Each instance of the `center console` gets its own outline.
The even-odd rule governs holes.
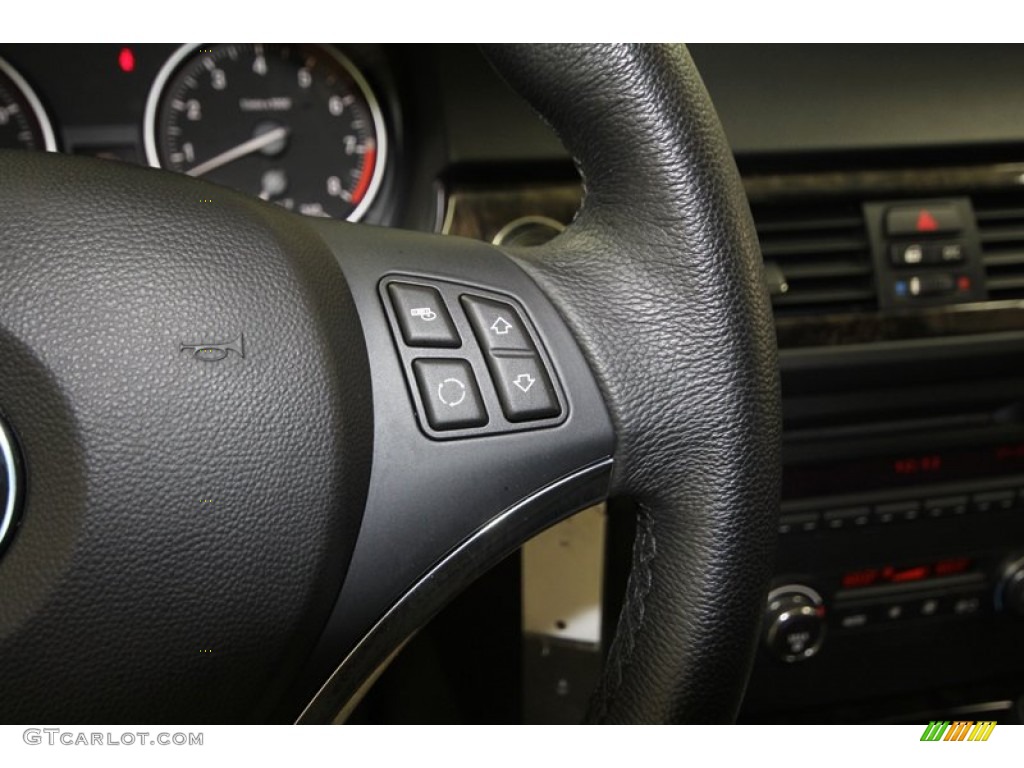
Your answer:
[[[785,282],[792,282],[797,297],[782,297],[777,315],[784,410],[784,470],[775,575],[765,611],[761,646],[741,718],[745,722],[915,722],[976,717],[1018,723],[1024,687],[1024,488],[1024,303],[1017,298],[1024,284],[1006,270],[1024,259],[1021,201],[993,206],[986,197],[951,196],[861,202],[863,264],[870,264],[870,291],[859,294],[860,305],[833,312],[820,302],[842,295],[840,289],[821,290],[826,274],[839,274],[838,261],[816,263],[815,283],[799,282],[809,268],[771,240],[779,224],[764,237]]]

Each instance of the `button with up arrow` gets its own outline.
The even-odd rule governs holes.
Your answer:
[[[507,320],[503,316],[498,316],[490,327],[490,330],[495,334],[502,336],[507,335],[514,326]]]
[[[518,310],[510,304],[475,295],[462,295],[460,299],[480,345],[486,351],[500,350],[534,352],[534,346]]]

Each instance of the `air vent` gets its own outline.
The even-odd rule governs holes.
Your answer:
[[[827,206],[809,205],[767,205],[754,207],[754,216],[764,258],[770,274],[776,274],[773,265],[780,270],[786,286],[785,292],[776,292],[772,299],[776,315],[825,314],[872,310],[878,307],[868,238],[861,208],[856,204]]]
[[[1024,299],[1024,195],[979,196],[974,198],[975,215],[982,248],[982,256],[987,275],[987,289],[991,300]]]

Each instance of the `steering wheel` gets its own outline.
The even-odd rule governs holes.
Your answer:
[[[5,551],[0,559],[0,714],[4,721],[117,722],[322,722],[342,719],[382,667],[418,627],[471,580],[533,535],[574,511],[614,495],[634,498],[640,515],[627,597],[590,718],[602,722],[728,721],[734,718],[749,674],[770,571],[778,501],[780,414],[773,327],[751,218],[728,145],[694,66],[680,47],[610,45],[512,46],[485,49],[497,68],[553,126],[576,159],[586,198],[572,226],[546,246],[518,251],[452,238],[306,218],[185,176],[107,162],[28,152],[0,153],[0,360],[0,427],[13,461],[6,462]]]

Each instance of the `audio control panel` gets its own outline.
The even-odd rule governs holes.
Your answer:
[[[761,646],[741,719],[752,723],[778,718],[782,721],[835,722],[902,716],[1020,695],[1024,684],[1024,536],[1024,442],[1014,433],[1006,438],[925,446],[880,443],[882,450],[849,451],[844,458],[812,456],[786,463],[775,575],[765,607]]]
[[[1024,615],[1024,551],[995,557],[953,556],[930,562],[872,565],[835,574],[780,576],[768,599],[764,636],[765,648],[778,660],[789,663],[806,661],[816,655],[824,644],[826,633],[831,637],[858,636],[871,630],[897,631],[913,627],[926,629],[950,620],[966,621],[998,616],[1010,621]]]
[[[784,503],[779,523],[779,534],[786,537],[819,532],[853,531],[876,527],[902,526],[907,523],[922,524],[941,519],[959,519],[966,524],[977,521],[977,517],[999,512],[1017,511],[1024,517],[1024,475],[971,483],[923,485],[900,491],[887,491],[808,499]]]
[[[944,712],[946,708],[1019,695],[1024,687],[1024,555],[1024,511],[1018,508],[971,511],[970,501],[966,512],[932,519],[925,517],[839,529],[820,527],[813,531],[780,534],[776,574],[765,608],[761,647],[746,698],[743,720],[751,723],[778,717],[781,721],[846,722],[927,710]],[[817,511],[821,514],[834,507],[827,504]]]

